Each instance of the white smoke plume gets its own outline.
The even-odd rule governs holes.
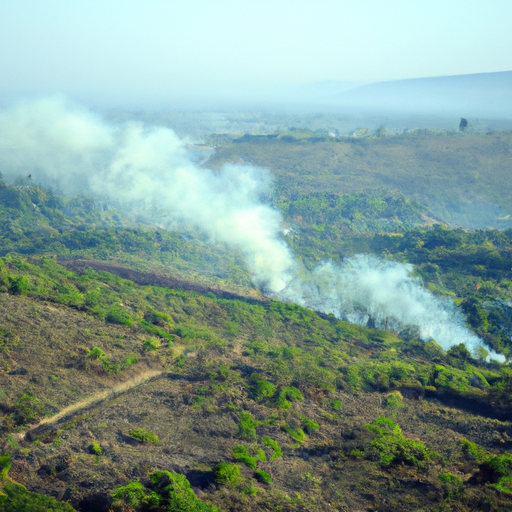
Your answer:
[[[68,103],[61,97],[21,104],[0,113],[0,169],[8,179],[31,174],[36,182],[51,181],[66,191],[83,191],[141,208],[154,208],[165,218],[183,220],[194,225],[214,239],[238,248],[244,253],[256,286],[280,298],[363,325],[370,320],[376,327],[399,330],[416,325],[423,340],[434,339],[445,348],[463,342],[472,350],[482,342],[465,327],[463,317],[452,302],[438,299],[422,287],[420,281],[409,276],[413,266],[381,261],[374,257],[360,255],[346,261],[338,267],[329,262],[321,264],[311,272],[299,268],[287,246],[280,238],[282,220],[280,214],[259,200],[272,183],[268,170],[247,166],[226,165],[218,172],[199,167],[192,162],[183,144],[171,130],[161,127],[148,127],[138,123],[128,123],[121,126],[109,125],[93,114]]]
[[[333,314],[338,317],[360,325],[372,324],[377,328],[400,331],[407,327],[417,327],[422,340],[435,339],[445,350],[455,344],[463,343],[471,350],[481,344],[481,340],[465,327],[463,316],[450,299],[441,300],[422,287],[421,279],[410,276],[413,269],[413,265],[381,260],[371,255],[358,255],[347,259],[339,267],[330,262],[325,262],[317,266],[311,273],[291,282],[286,289],[281,292],[282,297],[326,314]]]
[[[129,123],[122,126],[108,125],[95,115],[71,105],[59,97],[22,104],[0,113],[0,168],[7,178],[31,174],[35,181],[57,183],[64,191],[84,191],[102,197],[109,196],[113,201],[128,203],[138,208],[155,208],[169,218],[183,220],[194,225],[214,239],[240,248],[246,257],[255,285],[272,292],[278,292],[284,288],[294,261],[284,242],[279,239],[281,218],[278,212],[260,201],[261,194],[268,190],[272,178],[267,170],[248,166],[227,165],[218,173],[197,166],[191,162],[184,145],[171,130],[161,127],[149,128],[139,123]]]

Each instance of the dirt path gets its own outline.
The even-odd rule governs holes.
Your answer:
[[[78,414],[83,411],[99,405],[105,401],[116,397],[127,392],[136,387],[163,377],[169,372],[165,371],[146,371],[129,380],[111,388],[97,393],[83,400],[74,403],[63,409],[56,414],[48,418],[44,418],[38,423],[34,425],[30,425],[26,431],[15,434],[15,438],[20,441],[24,439],[29,433],[36,434],[48,429],[53,425],[64,419],[69,420]]]

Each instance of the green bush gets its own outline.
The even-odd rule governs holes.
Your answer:
[[[17,425],[22,425],[38,418],[44,414],[45,410],[44,406],[38,398],[28,391],[21,394],[15,403],[13,418]]]
[[[404,407],[403,402],[403,398],[402,394],[398,391],[394,391],[390,393],[386,396],[386,397],[385,403],[387,408],[393,410]]]
[[[160,512],[221,512],[218,508],[212,505],[202,502],[193,491],[186,477],[177,473],[166,471],[156,471],[150,475],[150,482],[147,487],[136,481],[115,490],[111,493],[113,499],[112,506],[115,511],[124,512],[128,511],[137,512],[147,512],[151,511]]]
[[[137,428],[129,432],[129,436],[145,444],[155,444],[153,445],[159,444],[160,441],[157,435],[148,430],[141,428]]]
[[[160,340],[155,338],[149,338],[143,342],[143,349],[146,351],[154,351],[158,350],[159,347],[160,349],[161,344]]]
[[[307,437],[303,430],[300,428],[294,429],[287,425],[285,425],[281,427],[281,428],[296,441],[301,444],[305,442]]]
[[[376,434],[376,438],[369,444],[369,451],[377,456],[382,464],[387,465],[404,463],[411,465],[422,466],[427,462],[438,456],[438,454],[427,448],[423,443],[409,439],[403,436],[401,429],[391,418],[379,417],[365,427],[371,432]]]
[[[256,431],[256,427],[260,424],[253,416],[250,412],[240,411],[239,416],[239,429],[238,436],[244,439],[255,439],[257,436]]]
[[[241,475],[241,467],[237,464],[222,462],[214,466],[213,470],[215,481],[218,484],[234,486],[240,482],[242,478]]]
[[[262,438],[262,440],[263,444],[273,450],[270,460],[271,461],[275,460],[277,458],[282,457],[282,450],[278,442],[274,440],[267,436],[266,436]]]
[[[156,504],[158,501],[158,495],[153,495],[145,488],[143,484],[138,481],[134,481],[124,486],[122,486],[112,491],[111,496],[113,499],[112,506],[114,510],[126,511],[128,506],[128,510],[140,510],[140,507],[145,505]]]
[[[127,368],[131,366],[136,363],[137,363],[138,359],[135,353],[130,353],[127,357],[125,361],[122,366],[123,368]]]
[[[297,388],[290,386],[281,389],[277,399],[276,404],[280,409],[284,410],[289,409],[292,405],[293,400],[303,401],[304,400],[303,396]]]
[[[16,276],[9,276],[9,291],[13,294],[20,295],[24,295],[28,292],[30,285],[29,280],[24,276],[14,275]]]
[[[0,509],[4,512],[77,512],[74,508],[66,502],[60,502],[51,497],[31,492],[22,486],[13,482],[8,481],[3,488],[3,493],[0,491]]]
[[[0,456],[0,481],[5,480],[7,479],[9,470],[10,470],[11,466],[11,462],[10,455],[7,453],[3,454],[5,455]]]
[[[304,416],[301,416],[301,421],[303,425],[304,429],[308,434],[312,434],[317,431],[319,430],[319,424],[308,418]]]
[[[112,305],[107,311],[106,318],[105,316],[106,321],[111,323],[130,326],[133,324],[133,320],[129,314],[119,305]]]
[[[248,448],[242,445],[237,445],[233,447],[232,454],[235,459],[245,464],[252,469],[256,469],[257,465],[257,458],[251,455]]]
[[[439,473],[439,479],[442,483],[444,491],[444,497],[449,499],[457,497],[461,495],[464,489],[463,483],[460,477],[456,476],[449,472]]]
[[[185,476],[174,472],[164,471],[158,471],[150,475],[150,487],[158,497],[159,495],[158,506],[167,512],[221,512],[218,508],[212,505],[204,503],[199,499],[191,488],[189,482]]]
[[[334,410],[337,411],[341,410],[343,403],[338,399],[333,399],[329,400],[329,407]]]
[[[89,449],[89,451],[93,454],[98,456],[102,455],[102,450],[99,444],[95,439],[90,446]]]
[[[276,390],[276,386],[257,373],[253,373],[250,378],[252,384],[250,389],[251,393],[255,400],[260,401],[266,398],[270,398],[274,396]]]
[[[88,358],[95,360],[105,360],[106,358],[106,354],[98,347],[96,346],[91,349],[87,355]]]
[[[260,481],[264,483],[271,483],[272,479],[270,475],[266,472],[262,470],[256,470],[254,473],[255,478]]]

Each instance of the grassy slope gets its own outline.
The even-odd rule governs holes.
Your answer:
[[[274,301],[218,299],[213,295],[161,288],[162,276],[154,274],[155,285],[139,286],[104,272],[75,273],[58,266],[52,258],[28,260],[16,256],[4,258],[0,270],[0,414],[2,443],[13,459],[10,476],[32,489],[70,501],[81,510],[109,510],[108,492],[137,478],[147,485],[150,474],[158,468],[186,474],[198,496],[224,510],[359,510],[501,510],[509,508],[509,464],[502,456],[510,447],[510,368],[479,363],[459,349],[446,354],[434,343],[407,342],[390,333],[355,326]],[[292,244],[304,259],[331,255],[343,232],[349,239],[345,254],[363,247],[376,252],[385,251],[403,260],[417,258],[421,271],[443,294],[456,290],[460,298],[475,298],[469,291],[475,277],[486,277],[482,288],[489,297],[508,297],[509,289],[496,264],[508,254],[508,240],[472,234],[410,228],[423,219],[424,209],[399,198],[398,207],[385,213],[394,216],[385,234],[375,234],[382,211],[382,196],[346,198],[329,219],[321,202],[286,195],[295,185],[281,193],[280,206],[297,231]],[[187,271],[189,278],[206,272],[209,283],[230,287],[247,282],[240,256],[167,233],[127,225],[107,211],[90,214],[84,205],[54,204],[37,188],[3,186],[1,208],[4,252],[44,253],[124,261],[143,269],[170,267]],[[251,468],[241,462],[242,477],[230,485],[222,484],[211,469],[220,462],[238,463],[232,449],[240,443],[250,451],[265,450],[267,461],[255,462],[273,478],[269,485],[258,480]],[[57,422],[35,427],[24,437],[29,423],[149,374],[164,370],[168,376],[112,398],[102,399]],[[380,416],[395,418],[404,434],[380,437],[364,427]],[[161,438],[158,445],[139,444],[129,434],[138,427],[153,431]],[[329,186],[329,180],[313,173],[305,177],[303,192]],[[272,451],[263,442],[265,435],[277,441],[283,450],[283,457],[269,462]],[[485,264],[472,269],[470,245],[490,256]],[[467,273],[462,281],[450,285],[451,258]],[[405,452],[429,455],[416,440],[436,452],[428,462],[414,462]],[[225,281],[211,274],[220,264],[241,277]],[[290,387],[298,389],[304,400],[291,399],[288,409],[282,399]],[[476,329],[483,324],[481,301],[472,312]],[[399,390],[404,395],[392,409],[388,393]],[[463,444],[463,436],[484,447],[480,451]],[[389,448],[400,454],[394,462],[385,457]],[[101,446],[102,455],[91,453],[94,440]],[[439,477],[448,472],[454,477],[449,482]],[[281,149],[296,144],[280,142]]]
[[[411,506],[435,510],[443,501],[446,490],[437,475],[450,472],[464,479],[464,492],[450,500],[453,506],[466,510],[480,510],[484,502],[504,508],[508,498],[492,488],[493,475],[471,480],[471,474],[479,470],[478,460],[461,447],[462,435],[497,455],[509,447],[509,373],[496,367],[485,367],[454,354],[445,354],[433,345],[403,341],[392,334],[322,318],[302,308],[273,301],[254,304],[156,287],[138,286],[105,273],[89,271],[81,275],[66,271],[50,260],[6,258],[3,269],[4,283],[12,283],[22,276],[29,282],[22,294],[2,293],[2,437],[13,460],[12,477],[34,490],[70,500],[80,510],[107,510],[106,492],[137,478],[145,482],[155,468],[185,473],[200,497],[224,510],[301,510],[315,506],[330,510],[372,507],[377,510],[410,510]],[[381,415],[395,418],[405,431],[398,444],[419,440],[438,453],[429,463],[375,463],[380,453],[370,446],[374,435],[363,427]],[[60,422],[33,429],[28,436],[16,435],[27,430],[23,423],[54,412],[91,394],[155,369],[168,369],[169,376],[66,417]],[[242,478],[231,485],[216,484],[211,468],[220,462],[234,462],[232,448],[238,444],[267,451],[267,461],[256,464],[272,476],[272,484],[258,483],[252,469],[242,464]],[[139,444],[128,435],[135,428],[148,428],[161,439],[157,446]],[[164,337],[156,347],[147,346],[144,320],[172,338],[171,346]],[[262,441],[265,435],[279,442],[284,456],[270,462],[271,452]],[[290,399],[289,407],[277,398],[291,386],[298,389],[304,399]],[[387,394],[392,390],[400,390],[404,397],[397,409],[389,408]],[[261,379],[275,385],[274,391],[261,394]],[[93,440],[101,446],[102,455],[90,453]],[[93,358],[95,345],[106,355]],[[317,432],[307,419],[319,425]]]
[[[502,218],[512,214],[509,201],[512,191],[509,175],[512,162],[512,134],[507,132],[484,135],[448,136],[422,134],[360,139],[336,139],[313,141],[308,139],[282,138],[246,138],[218,148],[208,165],[218,166],[227,161],[235,162],[240,159],[258,165],[270,168],[275,175],[280,194],[290,198],[297,194],[325,191],[338,194],[382,190],[398,191],[426,206],[445,222],[472,228],[492,226],[497,227],[510,227],[512,220]]]

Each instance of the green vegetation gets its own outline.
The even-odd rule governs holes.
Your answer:
[[[140,512],[150,510],[165,512],[221,512],[218,508],[201,501],[192,490],[186,477],[175,472],[163,471],[158,471],[150,474],[150,481],[147,488],[139,482],[133,482],[117,489],[111,493],[113,500],[113,507],[116,512],[129,511]]]
[[[210,166],[220,166],[227,161],[233,162],[238,159],[271,169],[276,178],[278,193],[283,200],[315,194],[337,194],[341,191],[349,195],[383,190],[387,195],[411,198],[427,206],[437,219],[471,228],[493,227],[511,228],[509,199],[511,192],[508,174],[512,162],[509,149],[512,138],[511,131],[469,135],[429,130],[417,130],[395,136],[373,137],[332,137],[293,133],[266,137],[245,136],[234,141],[223,141],[209,161]],[[375,219],[383,217],[392,221],[394,216],[376,215]]]
[[[270,475],[266,472],[262,470],[256,470],[254,473],[255,478],[260,481],[267,484],[271,483],[272,479]]]
[[[24,487],[12,482],[7,482],[0,491],[0,507],[3,512],[74,512],[75,510],[72,506],[64,502],[60,502],[53,498],[31,492],[24,488]]]
[[[286,386],[280,390],[276,403],[279,408],[284,410],[289,409],[292,405],[292,401],[296,400],[303,401],[304,399],[300,391],[296,388],[292,386]]]
[[[403,436],[401,428],[393,420],[383,417],[379,417],[371,423],[365,426],[369,431],[376,435],[375,439],[369,444],[368,449],[369,454],[375,454],[381,463],[385,465],[407,464],[419,466],[423,466],[434,458],[439,457],[439,455],[426,447],[423,443],[409,439]]]
[[[238,434],[240,438],[249,440],[257,438],[256,428],[260,423],[254,419],[253,415],[249,412],[244,411],[240,411],[239,416],[239,430]]]
[[[85,198],[63,198],[37,187],[5,184],[0,189],[0,434],[6,452],[0,459],[0,509],[5,510],[73,510],[65,503],[31,493],[8,479],[9,464],[20,482],[84,507],[88,499],[105,499],[97,506],[118,511],[212,510],[299,510],[361,508],[379,510],[507,510],[512,492],[512,461],[509,452],[512,403],[512,371],[509,365],[488,361],[484,346],[471,353],[457,341],[446,351],[433,340],[423,343],[414,328],[400,334],[354,325],[240,287],[250,282],[241,254],[191,232],[172,233],[136,225]],[[442,180],[437,171],[420,177],[415,194],[394,185],[390,171],[396,164],[369,166],[398,152],[421,146],[424,158],[439,143],[475,154],[467,138],[429,133],[345,140],[297,130],[269,137],[228,142],[211,161],[231,152],[253,151],[252,163],[264,163],[259,157],[279,159],[276,195],[268,199],[283,212],[288,229],[285,240],[308,269],[327,257],[337,261],[360,252],[411,264],[428,289],[455,302],[469,326],[492,349],[511,355],[512,235],[504,202],[497,229],[462,230],[435,223],[441,218],[467,218],[467,209],[454,214],[447,201],[451,175],[426,202],[423,187],[428,179]],[[38,421],[85,402],[89,404],[52,423]],[[408,173],[436,167],[433,156],[422,165],[410,159]],[[509,193],[485,182],[481,196],[496,197]],[[351,177],[346,188],[348,163],[358,151],[362,156]],[[497,148],[498,135],[471,141]],[[501,145],[508,148],[509,134],[502,134]],[[372,191],[357,189],[365,179]],[[173,467],[182,474],[154,470]],[[95,262],[63,261],[83,257]],[[432,210],[435,204],[445,204],[444,211]],[[123,389],[104,399],[105,391]],[[467,164],[471,158],[462,153],[459,159]]]
[[[464,491],[464,487],[461,478],[449,472],[439,474],[439,479],[442,483],[445,494],[445,497],[449,499],[458,497]]]
[[[276,390],[276,386],[270,382],[269,382],[262,376],[256,373],[253,373],[250,378],[252,384],[251,391],[257,401],[260,401],[266,398],[270,398],[274,396]]]
[[[288,425],[283,425],[281,428],[293,439],[299,443],[301,444],[305,442],[306,440],[306,435],[302,429],[300,428],[293,428]]]
[[[99,456],[103,454],[101,447],[97,441],[93,441],[89,448],[90,452],[95,455]]]
[[[404,407],[403,402],[403,398],[402,394],[398,391],[393,391],[386,396],[386,404],[387,408],[391,410],[395,410],[399,408]]]
[[[215,478],[215,482],[222,485],[236,485],[241,482],[241,467],[236,464],[222,462],[213,467],[213,473]]]
[[[249,450],[246,446],[240,445],[235,445],[232,452],[234,458],[238,461],[242,462],[252,469],[256,469],[257,465],[257,456],[251,456]]]
[[[4,512],[25,512],[29,511],[38,512],[72,512],[76,510],[67,503],[63,503],[58,501],[53,498],[34,493],[29,491],[24,487],[10,480],[8,474],[11,467],[11,461],[9,453],[4,453],[0,458],[0,509]]]
[[[3,481],[7,480],[8,474],[9,471],[11,467],[11,463],[10,456],[8,453],[4,453],[4,455],[0,456],[0,480]]]
[[[137,428],[129,432],[129,436],[145,444],[152,444],[154,445],[159,444],[160,441],[157,435],[150,431],[142,428]]]
[[[282,449],[277,441],[274,440],[267,436],[266,436],[262,438],[262,440],[263,444],[268,447],[272,449],[272,454],[270,458],[270,462],[278,458],[282,457]]]

